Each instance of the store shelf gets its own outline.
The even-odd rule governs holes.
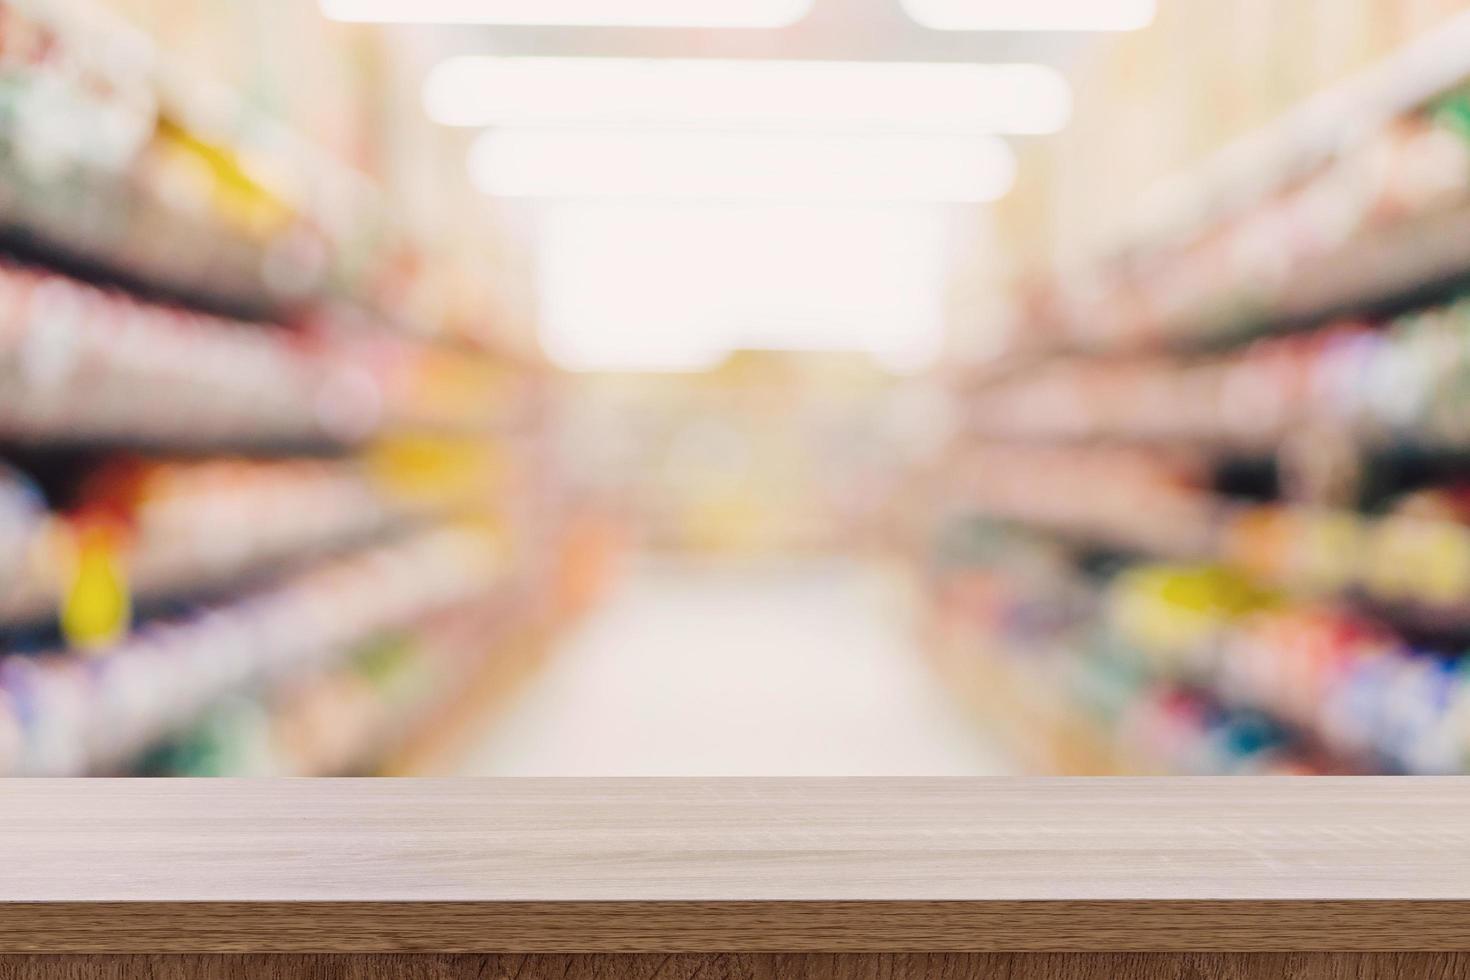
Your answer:
[[[8,380],[0,390],[0,438],[19,440],[138,440],[146,442],[218,442],[307,443],[341,440],[367,432],[374,423],[372,393],[339,378],[352,378],[350,365],[336,366],[280,331],[142,302],[64,277],[20,267],[0,268],[0,375]]]
[[[222,460],[209,462],[127,465],[116,473],[111,493],[136,496],[136,501],[102,498],[81,504],[81,511],[70,521],[54,516],[34,519],[0,576],[9,586],[0,601],[0,628],[53,619],[76,587],[76,552],[88,532],[107,534],[107,561],[116,571],[133,607],[214,595],[278,574],[318,557],[361,547],[453,509],[453,501],[393,493],[359,462],[314,460],[262,461]]]
[[[0,243],[30,258],[158,298],[245,319],[280,318],[288,307],[320,292],[327,270],[327,242],[266,183],[238,147],[181,121],[203,119],[202,110],[179,112],[165,102],[161,54],[147,38],[97,3],[75,0],[51,5],[24,4],[7,14],[11,40],[0,57],[0,75],[5,79],[5,123],[0,132]],[[193,102],[201,108],[206,99],[196,89]]]
[[[1002,656],[985,646],[994,640],[972,634],[953,624],[948,624],[943,636],[930,636],[928,644],[932,666],[953,694],[970,709],[977,723],[1000,739],[1006,751],[1023,772],[1078,776],[1104,776],[1162,774],[1123,756],[1112,743],[1108,729],[1075,710],[1055,684],[1056,679],[1037,669],[1028,670],[1022,659]]]
[[[1372,316],[1409,309],[1452,294],[1470,284],[1470,203],[1420,215],[1350,243],[1331,255],[1293,274],[1274,299],[1265,322],[1256,328],[1221,337],[1234,340],[1317,325],[1339,317]]]
[[[1146,566],[1124,572],[1112,586],[1109,600],[1111,628],[1127,650],[1152,672],[1202,687],[1226,703],[1245,705],[1277,717],[1341,759],[1354,760],[1363,772],[1457,773],[1470,766],[1470,689],[1457,650],[1437,651],[1413,647],[1393,630],[1359,612],[1323,603],[1280,602],[1268,593],[1251,593],[1251,585],[1208,568]]]
[[[465,702],[477,709],[493,708],[495,699],[506,697],[539,659],[525,641],[527,626],[514,605],[518,587],[512,580],[501,580],[479,598],[433,614],[404,629],[392,630],[331,663],[307,669],[246,695],[224,698],[145,754],[135,773],[153,776],[345,776],[382,774],[412,759],[414,767],[427,767],[430,761],[418,755],[426,742],[443,742],[463,733]]]
[[[1192,447],[1220,453],[1271,453],[1294,438],[1316,436],[1346,440],[1363,452],[1382,452],[1399,446],[1449,452],[1470,445],[1470,414],[1463,410],[1466,389],[1470,389],[1470,305],[1460,302],[1414,309],[1381,324],[1347,322],[1302,335],[1264,340],[1237,351],[1183,359],[1156,357],[1113,360],[1063,359],[965,396],[962,409],[970,435],[990,439],[1063,442],[1101,441]]]
[[[948,513],[981,515],[996,520],[1044,529],[1080,543],[1176,558],[1203,558],[1219,554],[1223,503],[1198,489],[1202,471],[1190,460],[1142,450],[990,444],[978,444],[960,447],[951,455],[941,504]]]
[[[10,42],[0,54],[4,123],[0,128],[0,251],[155,301],[253,322],[291,322],[327,305],[356,310],[355,321],[379,332],[436,341],[456,336],[457,327],[436,320],[437,303],[421,304],[423,296],[459,287],[449,284],[375,181],[293,132],[229,88],[179,72],[168,53],[99,0],[68,0],[51,4],[21,4],[8,12]],[[460,339],[483,342],[484,331]]]
[[[289,7],[186,13],[173,28],[162,8],[130,10],[157,33],[144,35],[96,0],[5,5],[0,61],[0,613],[0,775],[201,771],[370,772],[498,652],[494,639],[550,606],[552,584],[535,579],[540,548],[556,537],[560,516],[550,460],[542,457],[552,395],[544,370],[501,354],[490,336],[507,314],[487,288],[485,254],[429,253],[392,204],[421,196],[390,194],[357,167],[373,161],[347,124],[323,134],[343,160],[258,110],[265,103],[300,123],[364,111],[394,67],[332,33],[321,57],[351,59],[351,70],[312,76],[332,96],[305,107],[292,92],[255,88],[255,73],[226,70],[202,80],[177,70],[172,44],[221,54],[238,36],[208,37],[224,25],[322,25]],[[399,110],[372,106],[372,132],[397,132]],[[533,579],[535,592],[510,608],[496,597]]]
[[[1100,549],[1139,558],[1205,561],[1228,565],[1295,596],[1333,597],[1366,609],[1416,635],[1470,636],[1470,525],[1447,516],[1427,516],[1413,509],[1452,507],[1453,500],[1414,502],[1413,494],[1388,513],[1368,514],[1348,509],[1234,499],[1203,488],[1203,469],[1170,456],[1126,450],[991,445],[966,451],[963,472],[953,475],[942,504],[949,512],[1036,529],[1081,549]],[[1082,485],[1093,489],[1087,493],[1074,492]]]
[[[32,775],[67,775],[116,770],[160,738],[186,725],[222,696],[324,667],[375,637],[403,628],[429,615],[485,596],[498,576],[495,542],[480,531],[443,528],[422,532],[403,541],[323,563],[267,589],[198,612],[193,618],[157,623],[93,655],[11,656],[0,659],[0,745],[4,771]]]
[[[13,255],[158,298],[223,315],[262,321],[286,317],[289,307],[308,298],[304,290],[281,296],[265,275],[274,260],[269,244],[237,235],[197,217],[178,212],[161,201],[140,199],[140,192],[122,179],[97,175],[74,178],[66,189],[26,180],[0,169],[0,247]],[[286,251],[288,238],[275,247]]]
[[[526,417],[534,384],[489,355],[445,351],[413,341],[363,337],[341,332],[306,334],[153,304],[30,267],[0,266],[0,393],[0,439],[31,443],[115,444],[197,450],[202,448],[303,453],[322,447],[355,445],[383,432],[427,432],[445,435],[487,435],[511,429]]]
[[[376,750],[370,753],[371,771],[386,777],[453,773],[470,742],[481,736],[485,721],[510,701],[546,660],[555,638],[542,623],[528,622],[502,599],[475,627],[460,638],[461,649],[468,653],[460,670],[443,672],[440,683],[416,705],[393,720],[387,735],[379,734]],[[524,600],[512,592],[508,597],[510,603]]]
[[[1343,317],[1383,316],[1447,297],[1470,279],[1470,133],[1461,125],[1464,83],[1470,79],[1470,15],[1461,15],[1372,69],[1311,99],[1264,129],[1160,186],[1134,209],[1135,219],[1100,256],[1065,262],[1031,296],[1024,322],[1014,325],[1015,348],[971,373],[969,382],[984,387],[1054,360],[1217,350],[1271,335],[1300,331]]]
[[[941,641],[933,645],[941,674],[995,732],[1011,743],[1028,771],[1068,774],[1142,774],[1455,772],[1470,761],[1470,686],[1368,620],[1329,606],[1284,603],[1221,570],[1204,566],[1143,564],[1126,568],[1105,584],[1063,563],[1038,576],[1036,562],[1013,545],[975,564],[954,564],[934,574],[929,613]]]
[[[1196,229],[1262,198],[1340,153],[1343,147],[1421,107],[1470,77],[1470,15],[1460,14],[1427,31],[1384,60],[1312,96],[1265,127],[1221,149],[1197,167],[1159,188],[1136,209],[1133,222],[1120,232],[1115,248],[1121,251],[1144,242],[1178,240]]]

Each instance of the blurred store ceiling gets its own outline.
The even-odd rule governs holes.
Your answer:
[[[832,204],[815,211],[815,202],[751,202],[496,198],[497,211],[509,224],[523,229],[537,266],[541,342],[557,363],[579,370],[700,370],[734,349],[864,351],[894,371],[919,369],[939,354],[945,329],[942,297],[957,256],[973,251],[990,228],[981,208],[945,203]],[[1098,35],[1080,32],[930,30],[913,21],[897,0],[815,0],[807,14],[790,26],[773,28],[574,27],[505,25],[397,25],[392,29],[429,65],[460,55],[525,57],[1006,64],[1040,64],[1064,71]],[[607,169],[605,155],[581,153],[574,156],[599,174]],[[467,148],[476,129],[463,129]]]

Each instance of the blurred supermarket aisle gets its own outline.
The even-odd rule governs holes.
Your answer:
[[[480,743],[463,758],[461,775],[528,776],[619,775],[989,775],[1003,773],[1005,764],[924,666],[896,593],[880,575],[862,566],[831,562],[796,562],[737,568],[679,563],[649,563],[576,633],[516,706],[491,722]]]

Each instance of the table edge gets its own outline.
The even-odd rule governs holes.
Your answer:
[[[1324,951],[1470,951],[1470,900],[1154,900],[908,901],[754,901],[310,902],[0,902],[0,953],[405,952],[465,953],[596,952],[825,952]]]

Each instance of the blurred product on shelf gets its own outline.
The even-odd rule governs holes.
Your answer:
[[[360,439],[377,428],[382,407],[370,374],[333,360],[279,332],[194,312],[147,304],[64,277],[16,267],[0,268],[0,378],[0,435],[12,439],[134,440],[208,445],[212,443],[305,443]]]
[[[75,607],[92,587],[77,556],[89,546],[107,551],[97,559],[107,561],[133,603],[205,594],[307,559],[365,544],[420,520],[457,511],[478,512],[496,498],[493,475],[470,468],[452,476],[440,472],[431,485],[423,471],[403,472],[384,458],[394,451],[385,447],[371,460],[282,459],[276,460],[215,459],[195,462],[160,462],[117,456],[82,480],[70,513],[46,518],[26,506],[36,498],[15,484],[15,511],[30,518],[17,524],[5,569],[10,587],[0,598],[0,626],[38,620]],[[485,455],[486,449],[440,449],[470,463]],[[125,620],[98,627],[101,640],[110,640]],[[86,645],[94,641],[68,631],[68,638]]]
[[[1111,585],[1107,602],[1110,626],[1126,650],[1140,659],[1147,671],[1211,690],[1223,701],[1264,711],[1312,737],[1345,759],[1369,760],[1364,768],[1423,773],[1454,773],[1470,767],[1470,681],[1459,649],[1447,653],[1415,649],[1385,627],[1354,612],[1327,605],[1291,602],[1260,592],[1248,581],[1208,567],[1147,566],[1121,574]]]
[[[0,239],[27,257],[201,309],[252,320],[289,319],[293,313],[324,306],[367,315],[370,322],[422,337],[490,339],[479,320],[495,302],[486,290],[484,272],[422,243],[375,180],[307,142],[226,86],[179,72],[152,37],[115,16],[105,0],[5,0],[0,15]],[[129,10],[158,23],[199,23],[199,13],[186,4],[171,17],[167,3]],[[261,9],[262,24],[277,12]]]
[[[1461,302],[1409,312],[1380,327],[1347,323],[1300,336],[1259,341],[1239,351],[1209,357],[1062,361],[998,383],[974,395],[966,411],[973,430],[992,437],[1061,440],[1103,439],[1207,444],[1239,451],[1261,451],[1278,447],[1304,427],[1342,432],[1359,442],[1375,445],[1403,442],[1457,448],[1470,443],[1470,306]]]
[[[74,775],[115,770],[156,741],[190,721],[224,695],[281,680],[341,659],[357,646],[427,617],[486,596],[501,575],[498,538],[474,527],[447,527],[422,532],[399,542],[327,562],[239,600],[201,608],[191,615],[148,624],[134,635],[91,654],[14,655],[0,659],[0,690],[5,718],[6,769],[26,775]]]
[[[1060,534],[1076,544],[1148,556],[1217,561],[1298,595],[1337,596],[1372,601],[1380,612],[1392,610],[1423,622],[1470,627],[1470,518],[1464,482],[1441,484],[1388,497],[1378,511],[1364,514],[1350,509],[1233,497],[1210,490],[1211,467],[1198,455],[1142,449],[981,444],[965,449],[946,487],[946,506],[953,510]]]
[[[166,84],[166,71],[151,41],[90,2],[8,2],[0,8],[0,73],[7,124],[1,136],[0,195],[5,203],[5,226],[34,246],[118,276],[135,286],[154,287],[205,305],[263,317],[324,290],[329,274],[330,244],[320,224],[288,202],[290,186],[278,176],[304,167],[305,157],[231,145],[245,133],[241,110],[228,111],[193,92],[193,100],[178,100],[182,86]],[[208,130],[234,130],[226,137]]]
[[[1080,351],[1176,348],[1233,340],[1402,301],[1427,287],[1465,279],[1470,250],[1459,230],[1470,210],[1470,89],[1443,85],[1470,72],[1461,51],[1470,28],[1458,21],[1358,78],[1304,106],[1258,138],[1228,149],[1189,183],[1194,199],[1183,217],[1101,260],[1062,268],[1024,296],[1028,329],[1016,338],[1031,351]]]
[[[7,2],[0,9],[0,76],[5,116],[0,184],[7,227],[40,246],[146,284],[223,307],[261,313],[320,288],[325,274],[326,243],[261,177],[267,168],[251,165],[247,155],[193,130],[164,96],[161,65],[151,41],[90,3]]]
[[[1097,544],[1178,557],[1209,556],[1216,547],[1217,503],[1199,488],[1203,477],[1200,461],[1174,454],[1131,448],[1097,449],[989,443],[963,447],[954,465],[956,472],[945,489],[953,506],[1000,520],[1041,527]]]
[[[475,735],[487,715],[541,665],[548,653],[547,622],[538,616],[538,605],[551,602],[551,626],[580,614],[607,585],[607,577],[621,550],[613,522],[584,508],[572,508],[562,540],[549,546],[556,554],[553,592],[524,569],[486,584],[484,593],[406,625],[379,633],[336,659],[297,664],[277,681],[244,689],[217,701],[194,722],[172,732],[139,758],[135,771],[150,775],[401,775],[421,772],[426,764],[438,771],[464,747],[465,735]]]
[[[1380,516],[1367,516],[1348,511],[1304,507],[1270,506],[1240,509],[1223,525],[1220,557],[1262,579],[1311,593],[1351,592],[1406,614],[1417,611],[1444,624],[1470,624],[1470,523],[1463,505],[1465,491],[1463,485],[1434,488],[1406,495]]]
[[[983,723],[1008,746],[1026,771],[1082,775],[1129,774],[1206,774],[1313,771],[1321,767],[1292,742],[1284,728],[1257,711],[1235,707],[1162,676],[1143,671],[1138,658],[1121,655],[1106,628],[1096,574],[1106,574],[1106,566],[1089,573],[1078,565],[1076,556],[1051,541],[984,521],[966,520],[947,525],[930,571],[931,653],[938,672]]]
[[[1462,222],[1470,203],[1470,142],[1465,93],[1454,93],[1427,112],[1405,117],[1289,186],[1182,243],[1118,259],[1089,297],[1067,296],[1058,301],[1072,313],[1063,329],[1069,341],[1083,347],[1188,344],[1237,336],[1350,308],[1386,301],[1463,270],[1470,254],[1446,215]]]
[[[356,443],[381,432],[407,428],[474,433],[511,426],[524,416],[528,385],[490,356],[470,351],[448,351],[385,336],[377,338],[323,328],[306,335],[143,302],[60,276],[16,266],[0,268],[0,438],[23,440],[127,440],[189,447]]]
[[[419,733],[440,723],[440,718],[487,669],[511,658],[507,648],[492,652],[491,639],[509,648],[515,640],[505,635],[504,597],[471,602],[406,629],[390,632],[356,647],[342,660],[311,667],[253,694],[233,694],[218,701],[192,724],[143,755],[137,769],[148,775],[208,776],[229,775],[333,775],[373,773]]]
[[[963,560],[941,554],[934,570],[936,658],[944,674],[1005,736],[1027,742],[1019,753],[1039,770],[1081,773],[1290,771],[1453,773],[1470,767],[1470,675],[1461,648],[1417,649],[1381,623],[1344,607],[1288,598],[1218,566],[1156,565],[1085,567],[1053,546],[986,523],[969,523],[950,533],[992,542]]]
[[[45,525],[45,505],[40,493],[18,473],[8,468],[0,467],[0,604],[8,605],[17,597],[30,598],[31,584],[30,568]]]

